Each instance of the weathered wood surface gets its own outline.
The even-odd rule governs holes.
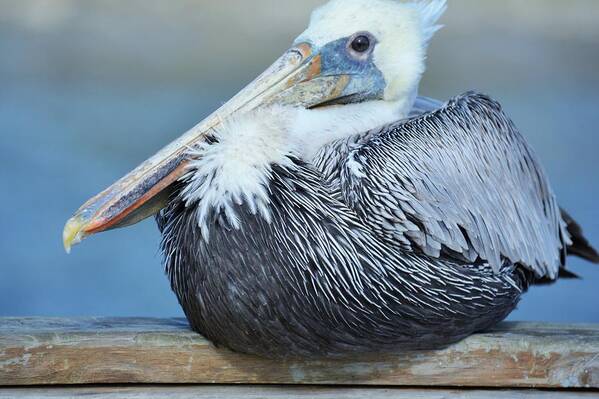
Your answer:
[[[20,388],[0,390],[0,399],[55,399],[59,398],[114,399],[212,399],[233,398],[256,399],[414,399],[590,399],[599,397],[599,393],[587,392],[523,390],[470,390],[430,389],[424,390],[397,388],[355,388],[267,386],[211,386],[206,385],[200,386],[148,387],[150,386],[128,387]]]
[[[528,323],[503,323],[493,331],[473,336],[462,342],[442,350],[399,354],[389,354],[341,360],[326,359],[307,361],[298,360],[274,361],[238,354],[215,348],[200,336],[192,332],[184,319],[130,319],[96,318],[76,319],[0,318],[0,385],[97,384],[180,384],[184,383],[255,384],[315,384],[432,387],[599,388],[599,325],[566,326]]]

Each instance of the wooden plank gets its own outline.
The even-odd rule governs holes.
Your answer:
[[[96,318],[76,319],[0,318],[0,385],[11,385],[155,383],[286,384],[313,384],[454,387],[458,386],[481,387],[498,387],[599,388],[599,325],[570,326],[527,323],[503,323],[492,331],[476,335],[444,350],[365,356],[342,360],[325,359],[276,361],[238,354],[215,348],[203,338],[190,330],[184,319],[130,319]]]
[[[424,390],[396,388],[370,388],[322,387],[312,386],[306,387],[292,386],[204,386],[157,386],[95,387],[26,388],[0,389],[0,399],[55,399],[59,398],[114,399],[216,399],[233,398],[256,399],[362,399],[366,398],[379,399],[590,399],[599,397],[599,393],[593,392],[549,391],[527,390],[470,390],[430,389]]]

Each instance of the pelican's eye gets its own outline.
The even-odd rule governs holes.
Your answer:
[[[351,48],[358,53],[363,53],[369,50],[370,46],[370,39],[368,36],[364,35],[360,35],[356,37],[355,37],[351,43]]]
[[[358,32],[349,38],[347,45],[347,50],[353,58],[363,61],[367,59],[372,50],[376,43],[376,39],[368,32]]]

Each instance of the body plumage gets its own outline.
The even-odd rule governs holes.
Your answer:
[[[455,99],[439,110],[332,143],[321,150],[312,164],[291,157],[284,165],[270,165],[268,217],[261,216],[244,199],[232,204],[233,211],[212,208],[206,222],[208,237],[202,236],[195,207],[179,191],[158,219],[164,237],[163,246],[170,282],[193,328],[217,343],[240,351],[272,356],[330,354],[435,347],[453,342],[502,321],[516,306],[522,294],[537,277],[558,273],[569,238],[550,188],[534,155],[496,102],[484,96],[472,93]],[[231,211],[239,218],[238,227],[230,225]],[[469,198],[478,201],[480,208],[473,207]],[[508,206],[501,203],[507,198],[513,202]]]

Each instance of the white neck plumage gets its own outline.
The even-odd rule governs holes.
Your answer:
[[[190,155],[195,160],[190,163],[190,171],[185,177],[186,186],[182,193],[187,206],[196,206],[198,222],[203,231],[203,235],[207,240],[209,223],[208,217],[211,210],[222,211],[233,227],[240,228],[234,205],[244,203],[255,213],[269,220],[270,215],[267,189],[273,164],[292,167],[290,156],[310,162],[319,149],[333,141],[365,132],[406,117],[413,104],[412,99],[403,101],[376,101],[319,108],[308,110],[301,108],[278,106],[256,110],[226,121],[216,132],[216,142],[211,144],[206,143],[194,149]]]
[[[360,103],[313,109],[312,110],[296,109],[294,123],[289,127],[286,133],[289,137],[291,146],[296,154],[302,159],[309,162],[323,146],[333,141],[359,134],[404,118],[408,115],[413,103],[412,101],[371,101]]]

